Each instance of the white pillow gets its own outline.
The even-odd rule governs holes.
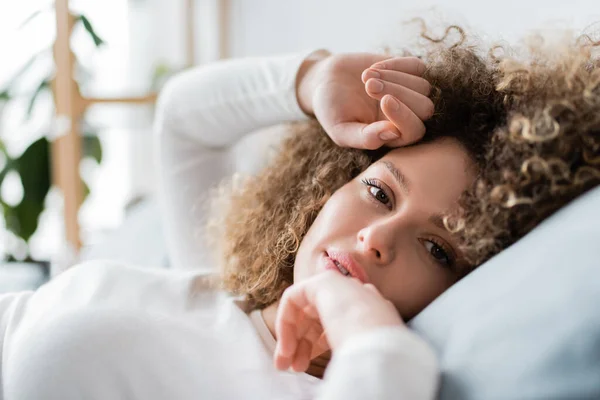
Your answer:
[[[438,298],[410,322],[410,326],[426,338],[437,350],[442,370],[440,399],[600,399],[600,186],[560,210],[515,244],[487,262]]]

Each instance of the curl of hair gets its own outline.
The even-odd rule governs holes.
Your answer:
[[[600,183],[600,61],[596,55],[600,43],[584,35],[573,40],[565,41],[562,46],[544,47],[541,38],[520,61],[510,57],[499,61],[496,88],[503,96],[508,118],[506,123],[495,132],[485,157],[480,175],[473,189],[466,193],[461,200],[461,234],[464,240],[462,247],[473,265],[478,265],[512,244],[565,204]]]

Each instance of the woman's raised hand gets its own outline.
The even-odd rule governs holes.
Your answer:
[[[392,303],[384,299],[372,284],[363,284],[355,278],[348,278],[335,271],[326,271],[293,285],[284,292],[278,307],[275,325],[277,344],[274,356],[274,363],[277,368],[283,370],[290,368],[298,372],[306,371],[312,359],[330,349],[334,351],[350,338],[383,326],[405,326]]]
[[[316,62],[308,62],[306,68],[298,73],[298,97],[300,105],[307,114],[314,114],[333,141],[340,146],[367,149],[375,149],[382,146],[395,147],[406,145],[421,139],[426,130],[423,121],[432,116],[434,109],[433,102],[429,99],[430,85],[422,76],[426,66],[420,59],[413,57],[403,57],[387,58],[387,56],[367,53],[329,55]]]

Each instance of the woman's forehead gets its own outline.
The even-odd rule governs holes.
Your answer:
[[[373,164],[370,168],[382,168],[388,171],[397,180],[399,176],[414,196],[418,196],[436,203],[440,206],[453,202],[468,188],[475,177],[475,173],[472,162],[466,150],[454,139],[448,138],[402,148],[395,149],[386,154],[382,159]]]
[[[456,139],[447,137],[430,142],[413,144],[409,146],[396,148],[388,152],[381,160],[387,160],[404,164],[413,164],[423,166],[445,166],[464,170],[466,173],[473,172],[474,166],[474,162],[465,148]]]

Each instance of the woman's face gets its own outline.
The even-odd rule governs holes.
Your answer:
[[[331,259],[341,262],[355,277],[373,284],[385,298],[391,301],[405,320],[412,318],[458,279],[461,261],[454,238],[443,228],[442,217],[455,207],[460,194],[469,187],[475,176],[474,168],[466,152],[455,139],[445,138],[433,142],[393,150],[357,177],[336,191],[321,210],[302,242],[296,257],[293,280],[297,282],[324,271]]]

